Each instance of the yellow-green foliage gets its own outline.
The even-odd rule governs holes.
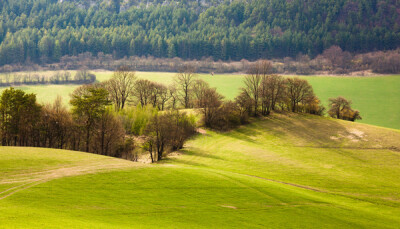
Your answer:
[[[121,118],[124,126],[128,133],[128,134],[141,135],[142,135],[150,119],[156,114],[157,114],[158,110],[150,105],[142,107],[143,106],[139,105],[137,106],[133,106],[127,107],[123,110],[119,111],[119,115]]]

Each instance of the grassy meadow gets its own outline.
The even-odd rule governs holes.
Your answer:
[[[353,107],[359,110],[363,119],[358,122],[392,128],[400,129],[400,75],[395,75],[391,76],[361,77],[315,76],[301,76],[301,78],[307,79],[312,85],[317,95],[326,107],[328,104],[328,99],[332,97],[343,96],[353,101]],[[207,81],[228,99],[233,99],[238,93],[243,84],[243,75],[222,74],[222,75],[199,74],[199,77]],[[52,102],[58,95],[62,96],[65,104],[68,104],[70,94],[78,85],[39,85],[37,86],[21,86],[20,88],[28,92],[37,94],[38,100],[45,103]],[[154,72],[137,72],[138,77],[167,84],[173,83],[176,73]],[[99,81],[103,81],[109,79],[113,73],[109,71],[94,71]],[[74,70],[70,74],[75,75]],[[50,71],[44,74],[51,74]]]
[[[3,228],[223,228],[397,228],[400,223],[400,176],[399,131],[367,125],[305,115],[275,115],[224,134],[207,130],[205,134],[196,136],[186,144],[184,150],[170,155],[167,160],[151,165],[78,152],[51,149],[0,147],[0,220]]]

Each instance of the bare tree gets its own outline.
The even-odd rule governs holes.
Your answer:
[[[162,91],[164,86],[161,84],[153,82],[151,82],[151,87],[149,89],[151,92],[151,103],[153,107],[157,107],[158,109],[159,102],[161,91]]]
[[[83,82],[87,80],[88,78],[89,73],[89,69],[86,67],[81,67],[76,73],[74,77],[75,81],[81,81]]]
[[[152,161],[152,163],[155,159],[159,161],[164,157],[164,152],[167,150],[177,150],[182,148],[184,141],[192,135],[195,131],[195,127],[194,120],[185,114],[178,111],[167,111],[167,112],[160,114],[155,115],[150,122],[151,123],[147,126],[146,133],[148,137],[147,142],[147,149],[150,153]],[[153,151],[156,154],[153,157]]]
[[[191,102],[192,96],[192,87],[197,76],[195,72],[196,71],[193,65],[184,65],[179,71],[175,79],[175,83],[177,84],[178,90],[179,99],[181,100],[182,105],[186,108],[191,108],[192,104]]]
[[[93,151],[98,154],[110,156],[122,156],[120,155],[116,155],[118,147],[123,144],[124,140],[125,132],[120,119],[113,115],[110,110],[105,111],[96,124],[96,130],[93,135],[93,139],[92,146]]]
[[[259,91],[261,99],[261,111],[263,115],[269,115],[271,111],[276,109],[276,105],[279,101],[283,99],[284,95],[285,85],[285,81],[283,77],[278,75],[268,75],[262,77],[262,81],[261,82]]]
[[[178,96],[177,89],[175,84],[171,84],[173,85],[170,85],[168,89],[169,93],[170,100],[169,101],[170,107],[173,109],[175,109],[178,101]]]
[[[62,97],[58,96],[52,105],[48,104],[42,107],[41,123],[41,127],[43,135],[43,140],[44,144],[42,146],[53,148],[59,148],[61,149],[65,148],[71,131],[72,122],[72,117],[65,106],[64,106],[62,102]]]
[[[165,106],[165,105],[170,98],[170,93],[167,86],[166,86],[162,84],[156,84],[157,93],[158,95],[157,102],[157,106],[159,110],[164,110]]]
[[[214,123],[217,116],[220,108],[222,104],[222,100],[224,97],[217,92],[215,88],[207,88],[203,90],[203,95],[199,103],[202,108],[202,112],[204,116],[204,124],[209,127],[212,127],[213,123]]]
[[[112,78],[106,83],[106,88],[111,96],[111,100],[114,102],[116,110],[120,110],[124,108],[126,102],[131,95],[132,95],[135,84],[136,78],[135,72],[130,70],[128,66],[122,66],[117,69],[113,74]]]
[[[308,82],[308,81],[295,77],[293,78],[288,78],[286,81],[286,91],[288,98],[290,101],[290,107],[292,112],[297,112],[299,108],[299,104],[305,101],[306,98],[314,95],[313,90],[311,86]]]
[[[204,102],[206,94],[206,91],[211,88],[210,87],[208,83],[201,79],[197,79],[193,84],[193,102],[196,107],[203,108],[204,106],[205,105],[201,103]]]
[[[253,115],[256,116],[258,115],[259,100],[260,92],[260,86],[262,78],[267,76],[271,70],[271,66],[270,62],[263,60],[262,61],[258,61],[254,64],[250,66],[247,76],[246,76],[244,81],[245,87],[242,89],[252,98],[253,102]]]
[[[251,113],[252,104],[252,100],[250,96],[245,92],[247,91],[242,90],[242,92],[235,98],[235,102],[237,106],[238,111],[240,116],[241,122],[243,123],[247,122],[248,117]]]
[[[141,105],[142,107],[148,105],[146,104],[151,104],[152,100],[152,96],[153,92],[152,91],[154,86],[152,82],[148,80],[142,79],[138,80],[137,79],[135,86],[134,85],[133,95],[136,99]]]
[[[322,55],[332,63],[333,68],[339,68],[337,67],[346,68],[350,67],[352,56],[349,52],[345,51],[344,51],[338,46],[333,46],[328,49],[325,50]]]

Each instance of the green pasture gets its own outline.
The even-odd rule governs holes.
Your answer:
[[[332,97],[343,96],[353,101],[353,107],[359,110],[363,119],[357,122],[366,123],[386,127],[400,129],[400,75],[394,75],[392,76],[360,77],[313,76],[301,76],[309,81],[313,86],[314,90],[325,106],[328,106],[328,99]],[[243,86],[243,75],[222,74],[222,75],[199,74],[199,77],[207,81],[228,99],[233,99],[239,93],[239,89]],[[22,89],[28,92],[37,94],[39,101],[47,103],[53,101],[58,95],[62,96],[65,104],[68,104],[70,94],[78,85],[42,85],[40,86],[21,86]],[[176,73],[156,72],[137,72],[138,77],[167,84],[173,83]],[[113,73],[109,71],[94,71],[99,81],[103,81],[109,79]]]
[[[207,130],[206,134],[195,136],[182,151],[169,156],[167,160],[151,165],[78,152],[51,149],[0,147],[0,221],[3,228],[397,228],[400,223],[400,167],[399,143],[400,131],[306,115],[275,115],[227,133],[220,133]]]

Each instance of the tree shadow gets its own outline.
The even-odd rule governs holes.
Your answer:
[[[210,153],[210,152],[203,150],[197,147],[191,147],[189,148],[185,148],[180,151],[180,152],[185,154],[186,155],[194,156],[211,159],[221,160],[225,160],[224,158],[220,157]]]
[[[236,140],[248,142],[255,144],[259,144],[261,143],[255,139],[263,134],[263,131],[260,130],[255,123],[251,123],[246,125],[241,126],[236,129],[229,131],[230,132],[221,133],[221,135],[228,137],[238,139]]]
[[[344,135],[348,132],[347,128],[339,122],[332,120],[328,120],[325,118],[317,116],[301,114],[291,114],[287,115],[273,115],[257,122],[258,125],[262,127],[263,130],[286,140],[290,143],[296,146],[316,146],[325,147],[342,145],[343,142],[336,140],[337,136]]]

